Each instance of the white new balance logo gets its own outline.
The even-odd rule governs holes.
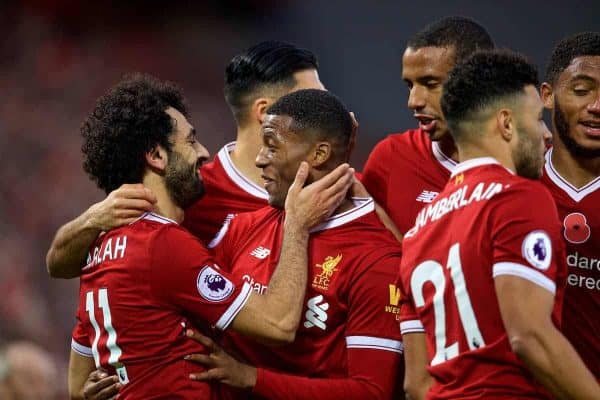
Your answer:
[[[426,203],[431,203],[434,199],[439,193],[439,192],[424,190],[418,197],[417,195],[416,201]]]
[[[316,326],[324,331],[326,328],[325,320],[326,321],[328,317],[326,312],[330,306],[326,301],[319,305],[323,300],[323,295],[318,295],[308,300],[307,305],[308,309],[305,314],[306,320],[303,325],[307,328],[310,328]]]
[[[265,259],[270,253],[270,249],[265,248],[261,246],[259,246],[250,253],[253,256],[260,259]]]

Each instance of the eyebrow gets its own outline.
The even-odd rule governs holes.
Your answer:
[[[581,80],[588,81],[594,83],[595,83],[598,81],[592,77],[588,75],[582,74],[578,74],[574,76],[568,81],[571,82]]]

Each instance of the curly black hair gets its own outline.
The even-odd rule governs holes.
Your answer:
[[[462,61],[477,50],[489,50],[494,48],[494,43],[491,37],[485,28],[475,21],[466,17],[456,16],[449,16],[443,18],[428,25],[412,37],[407,43],[407,47],[417,50],[424,47],[454,47],[455,51],[455,62],[457,63]]]
[[[290,93],[281,97],[267,110],[267,114],[274,115],[285,115],[291,117],[293,121],[291,128],[296,134],[311,134],[320,139],[333,139],[340,146],[340,154],[344,154],[349,144],[353,129],[353,123],[348,110],[339,98],[330,92],[316,89],[305,89]]]
[[[310,69],[318,70],[318,62],[316,56],[310,51],[285,42],[275,41],[263,41],[249,48],[244,52],[234,56],[226,68],[224,91],[225,97],[238,124],[242,124],[245,119],[247,108],[251,101],[253,96],[258,90],[275,85],[291,88],[296,84],[293,75],[297,72]]]
[[[553,51],[546,69],[546,81],[554,85],[562,71],[569,66],[573,59],[584,56],[600,56],[600,32],[582,32],[567,37],[558,42]]]
[[[444,85],[441,103],[443,113],[448,123],[452,136],[456,141],[461,135],[460,124],[468,121],[477,116],[477,112],[483,110],[497,101],[523,92],[526,86],[530,85],[537,86],[539,82],[536,67],[520,54],[507,50],[492,50],[477,52],[453,69]]]
[[[83,168],[98,187],[108,193],[125,183],[137,183],[141,182],[145,165],[144,154],[155,146],[160,145],[170,151],[171,147],[169,137],[173,131],[172,118],[164,111],[171,106],[187,116],[185,101],[179,88],[172,83],[161,81],[149,75],[141,74],[133,74],[126,77],[97,100],[95,107],[80,127],[83,140],[82,151],[84,155]]]

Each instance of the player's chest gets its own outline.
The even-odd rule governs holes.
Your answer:
[[[590,195],[580,201],[576,202],[571,199],[557,199],[557,205],[560,219],[562,236],[565,241],[568,250],[578,250],[588,252],[594,252],[600,259],[600,206],[600,195],[596,196]]]
[[[347,318],[348,304],[348,282],[351,278],[352,268],[356,261],[354,256],[346,251],[345,247],[339,246],[323,245],[313,242],[309,247],[307,286],[300,330],[309,335],[324,335],[342,325]],[[234,273],[242,276],[245,281],[249,283],[254,291],[263,294],[268,290],[269,283],[279,261],[279,247],[275,247],[272,243],[264,240],[253,243],[242,251],[240,258],[234,262]]]

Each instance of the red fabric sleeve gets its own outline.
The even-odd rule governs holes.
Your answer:
[[[93,355],[91,342],[87,333],[81,322],[78,317],[77,323],[72,332],[71,349],[75,352],[82,356],[87,357],[92,357]]]
[[[388,210],[387,200],[389,183],[390,169],[390,140],[387,138],[378,143],[374,148],[370,154],[363,169],[361,181],[369,193],[379,205]]]
[[[150,282],[154,294],[166,304],[187,312],[210,323],[222,330],[226,329],[245,303],[251,292],[250,286],[238,278],[233,276],[222,270],[217,266],[208,251],[200,241],[182,228],[175,226],[166,226],[157,233],[153,240],[151,260],[153,264],[151,270]]]
[[[521,182],[504,190],[498,197],[506,197],[506,201],[497,199],[495,208],[490,211],[490,220],[493,250],[493,277],[504,274],[520,276],[550,290],[557,280],[563,274],[560,270],[564,256],[564,248],[561,236],[561,227],[555,203],[547,189],[537,182]],[[535,211],[530,208],[535,205]]]
[[[400,358],[396,353],[384,351],[364,349],[348,349],[348,378],[312,378],[292,375],[259,368],[257,370],[257,380],[253,393],[265,399],[290,400],[311,400],[315,399],[324,400],[386,400],[394,397],[391,388],[395,386],[398,367],[400,363]],[[399,390],[401,384],[396,386]]]

